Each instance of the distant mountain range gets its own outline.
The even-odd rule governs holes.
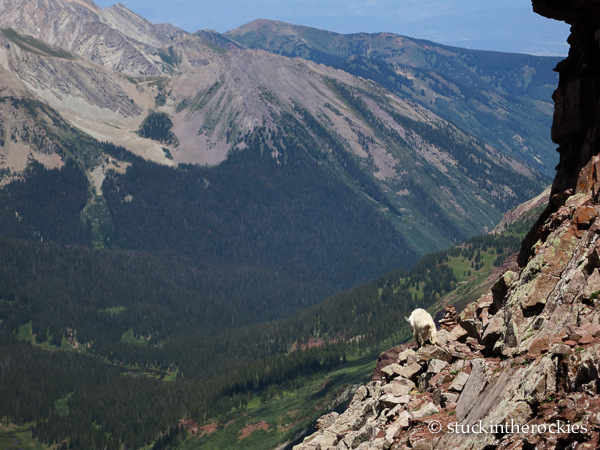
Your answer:
[[[437,42],[443,44],[467,48],[542,55],[566,55],[568,51],[567,37],[569,33],[569,25],[540,17],[533,12],[531,2],[519,0],[505,0],[500,3],[471,0],[402,0],[355,1],[329,0],[325,2],[314,2],[307,0],[286,3],[275,0],[248,0],[241,9],[237,0],[223,0],[218,3],[181,1],[167,5],[157,0],[127,0],[126,6],[154,23],[169,22],[191,32],[201,27],[225,32],[257,18],[280,20],[345,34],[360,32],[374,33],[389,32]],[[115,0],[97,0],[98,4],[103,7],[111,6]]]
[[[407,251],[423,254],[492,228],[507,209],[539,192],[546,183],[556,158],[544,131],[550,120],[551,108],[548,98],[556,78],[546,75],[556,59],[453,49],[389,34],[347,36],[275,22],[257,21],[222,36],[212,32],[190,34],[169,25],[153,25],[118,4],[103,11],[90,1],[4,2],[0,25],[3,29],[3,95],[41,101],[56,119],[49,125],[34,109],[13,105],[12,113],[44,136],[38,144],[11,131],[17,125],[3,116],[4,128],[13,135],[3,147],[5,169],[22,172],[28,158],[38,159],[48,168],[61,166],[69,156],[77,162],[93,190],[87,201],[87,213],[91,204],[104,204],[103,184],[107,178],[125,178],[123,161],[106,157],[102,150],[84,154],[64,150],[66,135],[49,130],[60,120],[95,139],[116,144],[165,168],[187,163],[214,165],[254,142],[260,157],[283,162],[306,157],[320,168],[319,177],[331,177],[351,189],[355,196],[393,225]],[[273,54],[304,57],[329,66]],[[264,47],[272,54],[240,47]],[[138,198],[126,204],[134,208]],[[158,127],[148,135],[150,125]],[[95,236],[96,243],[107,237]],[[113,216],[117,209],[107,206]]]

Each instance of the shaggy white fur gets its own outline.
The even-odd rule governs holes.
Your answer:
[[[426,311],[420,308],[414,310],[411,314],[410,318],[405,318],[410,324],[412,328],[415,340],[419,346],[423,345],[428,339],[434,346],[437,338],[437,331],[432,316]]]

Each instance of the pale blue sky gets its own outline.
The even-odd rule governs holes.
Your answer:
[[[503,0],[499,1],[479,0],[307,0],[210,0],[193,1],[189,0],[121,0],[124,5],[154,23],[168,22],[192,32],[202,29],[213,29],[220,32],[224,32],[258,18],[278,20],[344,33],[386,31],[461,47],[480,49],[553,55],[566,55],[568,48],[566,41],[570,28],[565,24],[543,18],[533,13],[530,0]],[[103,8],[116,3],[111,0],[95,0]]]

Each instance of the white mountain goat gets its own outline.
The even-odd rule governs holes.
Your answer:
[[[412,312],[410,318],[405,318],[410,324],[412,328],[415,340],[420,348],[428,339],[434,346],[437,338],[437,332],[435,324],[431,315],[423,309],[418,308]]]

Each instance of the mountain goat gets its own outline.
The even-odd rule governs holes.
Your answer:
[[[431,315],[426,311],[420,308],[414,310],[411,314],[410,318],[405,318],[410,324],[412,328],[414,337],[419,347],[425,343],[428,339],[434,346],[437,338],[437,332],[436,327]]]

